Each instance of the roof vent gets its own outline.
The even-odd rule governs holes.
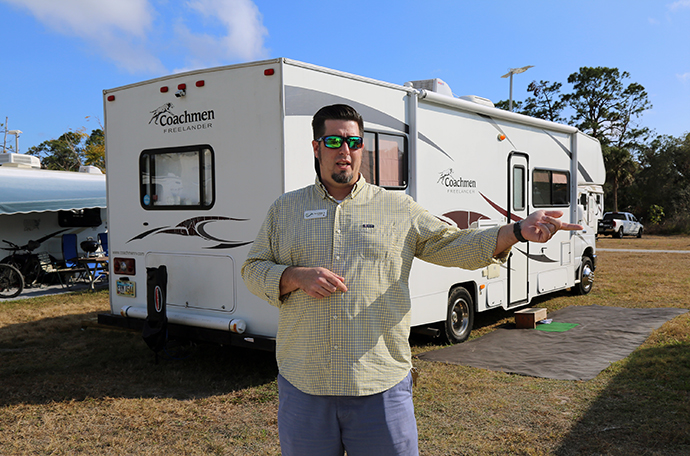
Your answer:
[[[417,89],[422,89],[435,92],[446,96],[453,97],[452,91],[448,85],[442,80],[438,78],[433,79],[412,81],[405,84],[405,86],[411,86]]]
[[[79,172],[81,173],[98,174],[102,174],[102,172],[98,167],[91,165],[81,165],[79,168]]]
[[[464,96],[461,96],[457,98],[468,101],[489,107],[495,107],[495,106],[492,101],[486,98],[474,95],[468,95]]]
[[[35,156],[22,154],[12,153],[2,153],[0,156],[0,165],[2,166],[41,169],[41,163],[39,158]]]

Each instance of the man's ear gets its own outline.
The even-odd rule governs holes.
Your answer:
[[[312,143],[312,145],[314,153],[315,158],[319,158],[319,144],[321,144],[317,141],[313,140]]]

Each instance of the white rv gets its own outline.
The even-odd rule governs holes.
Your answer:
[[[77,244],[90,238],[97,240],[99,233],[107,232],[106,207],[106,177],[98,168],[91,166],[82,166],[79,172],[55,171],[41,169],[41,164],[38,157],[23,154],[3,153],[0,157],[0,261],[14,263],[6,257],[14,253],[23,256],[32,256],[28,253],[33,250],[33,254],[46,252],[57,260],[63,260],[61,238],[62,234],[73,233],[77,235]],[[12,244],[21,247],[25,246],[31,248],[16,251]]]
[[[526,305],[537,296],[569,288],[586,294],[592,286],[598,211],[590,206],[600,198],[605,172],[599,142],[574,128],[497,109],[489,100],[474,96],[455,98],[442,80],[414,81],[400,86],[282,58],[272,60],[184,73],[104,91],[111,268],[111,314],[100,315],[103,323],[137,327],[147,316],[147,268],[166,267],[168,275],[166,305],[170,332],[222,342],[269,349],[277,330],[278,310],[247,291],[239,271],[271,203],[282,193],[314,183],[311,118],[325,104],[344,103],[353,106],[365,119],[365,146],[362,171],[368,181],[395,191],[408,193],[438,218],[462,228],[494,226],[521,219],[536,209],[561,209],[567,221],[585,223],[584,231],[558,232],[548,244],[516,244],[508,264],[475,271],[439,267],[418,260],[413,264],[410,282],[413,327],[437,327],[446,339],[460,342],[468,337],[475,313],[498,308],[508,309]]]

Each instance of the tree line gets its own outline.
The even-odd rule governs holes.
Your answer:
[[[94,130],[89,134],[83,129],[76,131],[69,131],[63,134],[58,138],[45,141],[36,146],[29,147],[26,154],[40,157],[43,168],[53,170],[76,171],[83,165],[95,166],[105,173],[105,147],[103,130],[99,128]]]
[[[581,67],[579,71],[568,76],[567,82],[573,86],[570,92],[562,92],[563,84],[559,82],[532,81],[526,89],[531,95],[523,101],[513,101],[513,111],[534,117],[570,125],[600,140],[606,170],[605,199],[605,211],[626,210],[645,220],[646,230],[668,233],[690,233],[690,130],[680,137],[657,134],[640,123],[641,114],[652,107],[644,87],[640,83],[628,82],[630,74],[617,68],[599,67]],[[503,100],[495,104],[497,108],[508,110],[509,101]]]

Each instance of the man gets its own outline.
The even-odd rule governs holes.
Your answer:
[[[520,223],[483,230],[460,230],[440,221],[402,192],[391,192],[367,183],[361,174],[363,119],[354,109],[344,104],[321,108],[312,121],[314,139],[312,143],[317,171],[316,184],[283,195],[272,205],[243,266],[242,275],[250,290],[280,309],[276,354],[279,368],[279,433],[283,455],[342,455],[346,449],[349,455],[417,455],[417,431],[412,402],[411,355],[408,341],[410,322],[409,272],[414,256],[439,265],[476,269],[506,259],[511,247],[521,237],[534,242],[545,242],[559,229],[583,229],[560,221],[561,211],[536,212]]]

